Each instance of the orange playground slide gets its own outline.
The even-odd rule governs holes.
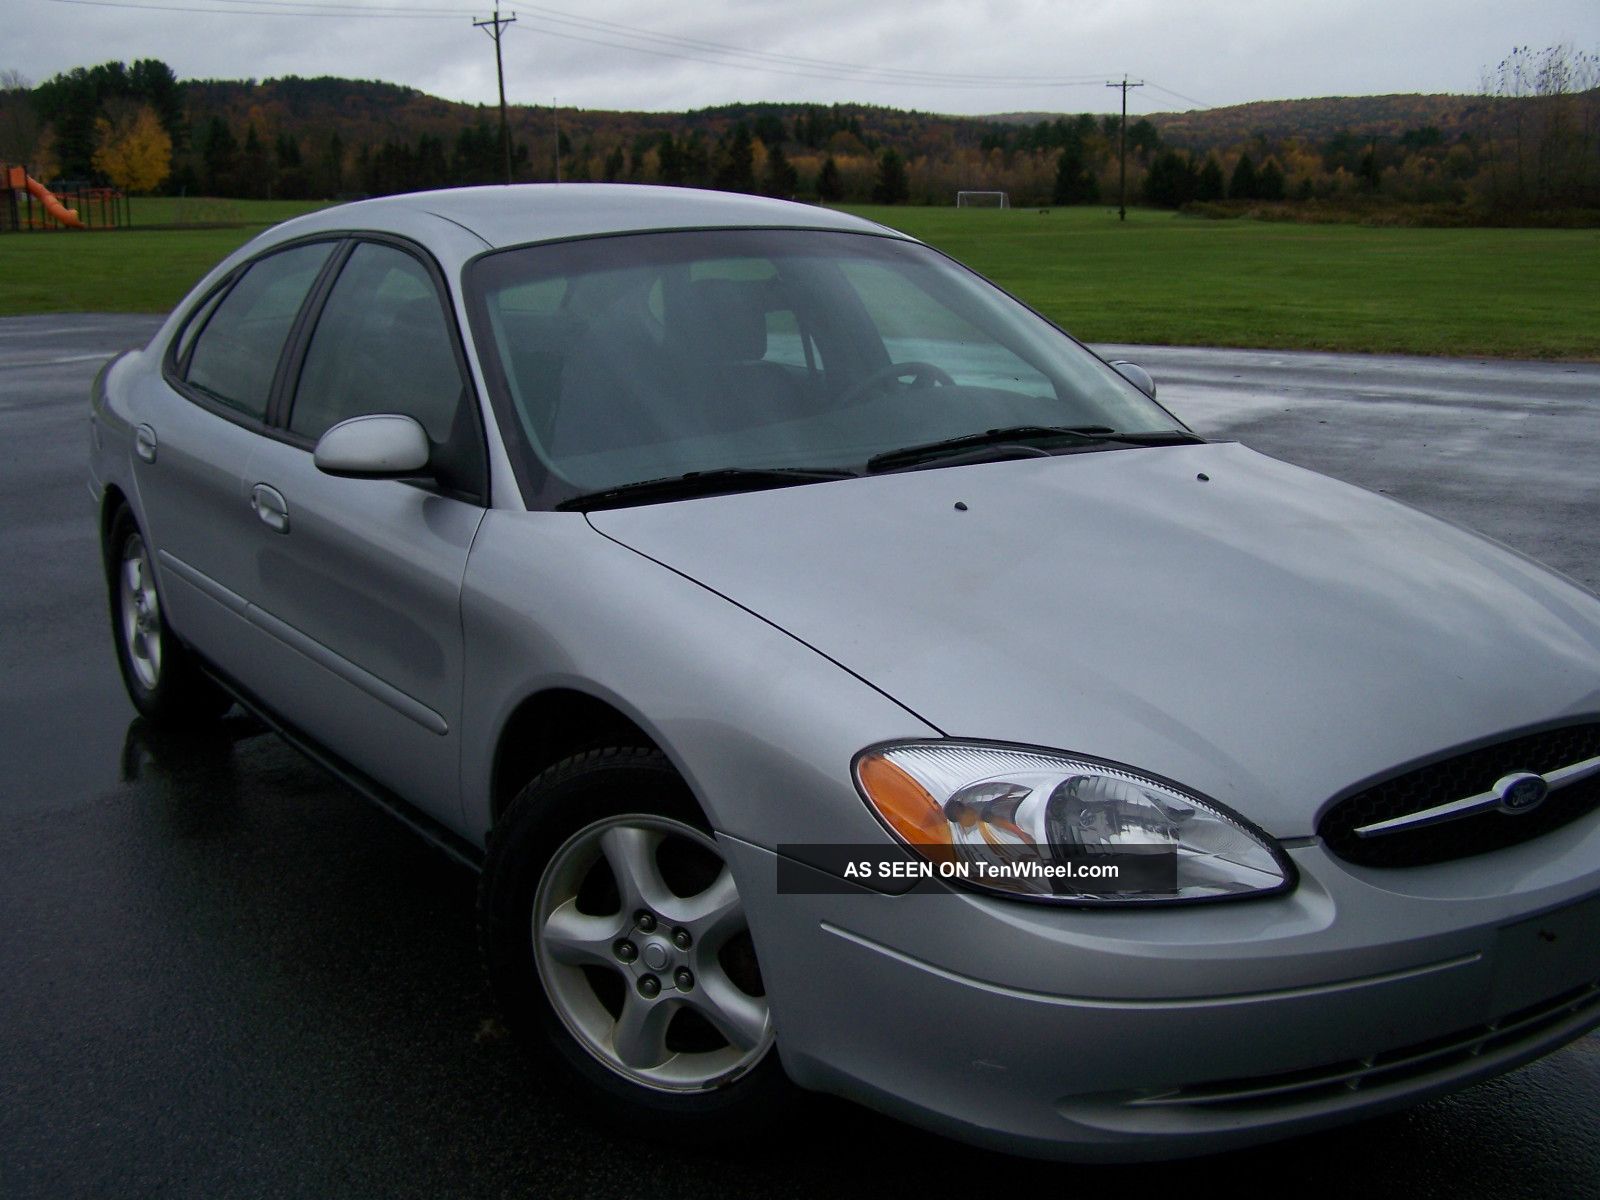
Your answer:
[[[13,189],[26,189],[40,204],[48,215],[65,226],[80,228],[85,227],[76,210],[67,207],[49,190],[30,176],[20,167],[10,167],[7,172],[7,185]]]

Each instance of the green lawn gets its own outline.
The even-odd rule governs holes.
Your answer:
[[[1198,219],[1133,209],[1124,225],[1104,208],[1008,211],[862,207],[851,210],[917,235],[986,274],[1086,340],[1517,357],[1600,359],[1600,230],[1415,229]],[[266,225],[316,206],[300,202],[135,199],[132,231],[0,235],[0,315],[65,311],[165,311],[214,263]],[[190,230],[140,229],[179,220],[248,221],[242,228]]]
[[[163,312],[171,308],[222,257],[275,222],[321,207],[317,202],[157,198],[135,198],[132,203],[133,227],[123,230],[0,233],[0,316],[56,312]],[[237,227],[172,230],[143,227],[180,221],[237,223]]]
[[[186,223],[238,223],[260,225],[272,224],[328,205],[322,201],[271,200],[237,200],[199,197],[136,197],[131,201],[133,226]]]
[[[1107,209],[997,210],[856,207],[850,210],[918,236],[990,277],[1085,340],[1126,342],[1549,358],[1600,358],[1600,230],[1382,228],[1193,218],[1133,209],[1124,225]]]

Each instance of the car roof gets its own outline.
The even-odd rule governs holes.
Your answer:
[[[826,207],[740,194],[673,187],[611,184],[528,184],[473,187],[404,194],[334,206],[286,222],[272,229],[273,241],[331,230],[370,230],[414,235],[432,217],[468,230],[488,246],[497,248],[534,242],[639,231],[741,227],[774,227],[849,231],[906,237],[884,226]]]

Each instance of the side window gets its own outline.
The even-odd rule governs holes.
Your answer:
[[[415,417],[435,443],[449,443],[461,404],[463,385],[444,313],[428,271],[413,256],[388,246],[365,242],[357,247],[343,268],[318,321],[305,358],[289,422],[290,431],[314,440],[339,420],[374,413],[398,413]]]
[[[255,262],[216,305],[195,339],[185,375],[186,382],[221,404],[258,420],[264,417],[278,361],[295,318],[332,249],[332,243],[314,243],[274,253]]]

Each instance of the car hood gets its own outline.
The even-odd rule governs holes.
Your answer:
[[[598,531],[712,589],[807,643],[950,736],[1020,742],[1101,756],[1168,777],[1225,803],[1281,838],[1308,836],[1331,797],[1395,768],[1518,727],[1600,712],[1600,600],[1560,576],[1492,542],[1390,500],[1230,444],[1125,449],[935,469],[589,514]]]

